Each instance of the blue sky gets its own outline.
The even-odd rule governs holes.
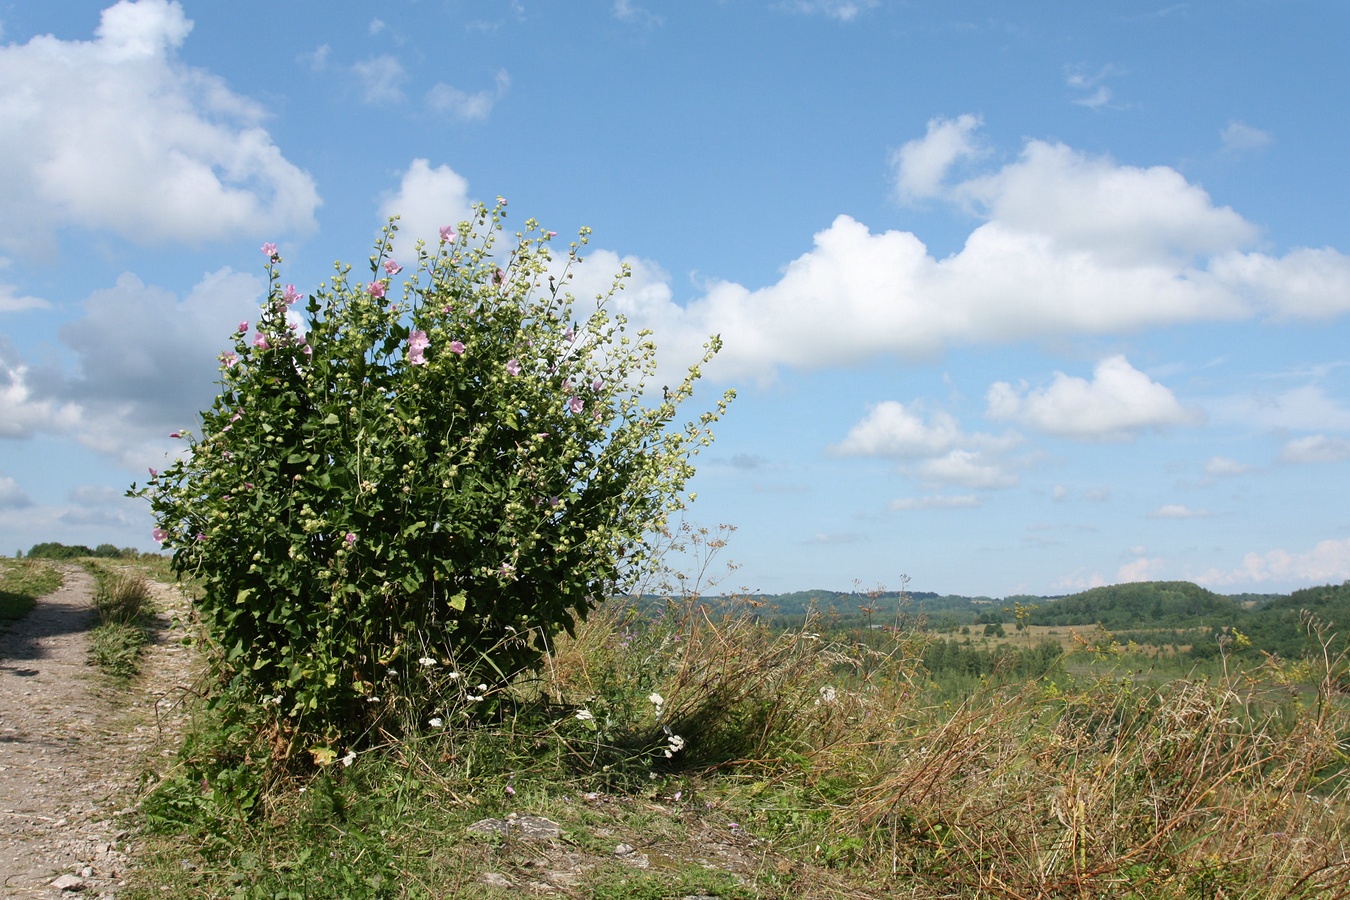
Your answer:
[[[1350,578],[1350,219],[1347,215],[1350,88],[1343,62],[1350,12],[1343,2],[1109,3],[898,2],[891,0],[692,0],[684,3],[403,0],[373,4],[51,0],[0,4],[0,541],[8,553],[42,540],[152,548],[148,510],[120,494],[174,448],[168,437],[212,397],[216,355],[263,297],[262,242],[279,243],[286,281],[312,288],[337,260],[363,261],[384,215],[400,212],[406,235],[433,235],[476,201],[506,196],[516,222],[532,216],[562,234],[595,229],[582,286],[602,284],[625,259],[635,270],[623,300],[631,320],[653,327],[671,373],[709,333],[721,333],[726,350],[708,371],[707,398],[731,386],[740,394],[700,462],[691,521],[738,527],[724,555],[741,566],[723,585],[767,591],[883,585],[972,594],[1057,593],[1133,579],[1191,579],[1220,591],[1280,591]]]

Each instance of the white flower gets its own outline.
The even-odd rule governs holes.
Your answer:
[[[658,712],[659,712],[664,703],[664,698],[658,693],[654,692],[649,695],[647,699],[656,707]]]
[[[432,727],[437,729],[442,728],[444,724],[442,719],[438,717],[434,717],[428,720],[428,724]]]
[[[668,745],[663,754],[668,758],[672,758],[674,754],[682,750],[686,744],[685,739],[675,733],[668,736]]]
[[[827,685],[819,688],[820,701],[827,704],[832,703],[837,699],[837,690],[833,686]]]
[[[425,655],[418,660],[419,664],[425,667],[432,667],[438,664],[436,660]]]
[[[583,709],[577,712],[575,716],[578,720],[585,721],[593,721],[595,717],[589,710]]]
[[[347,754],[340,760],[344,767],[350,767],[354,762],[357,755],[354,750],[349,750]]]

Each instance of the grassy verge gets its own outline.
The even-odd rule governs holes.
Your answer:
[[[144,574],[138,571],[91,560],[86,563],[97,580],[95,599],[98,622],[90,632],[90,661],[108,676],[125,682],[138,675],[145,646],[150,642],[156,610],[151,598],[149,583]]]
[[[406,729],[409,737],[367,745],[341,759],[302,770],[277,768],[259,708],[224,691],[201,709],[180,757],[143,800],[143,865],[121,897],[451,897],[750,898],[1304,898],[1350,896],[1350,799],[1344,774],[1350,725],[1345,659],[1272,662],[1262,671],[1206,680],[1138,681],[1119,669],[1120,656],[1089,654],[1019,683],[978,686],[959,700],[948,700],[921,663],[927,638],[912,633],[829,641],[814,626],[777,634],[750,619],[687,603],[651,620],[619,607],[598,612],[552,655],[545,674]],[[529,816],[549,820],[539,837],[520,833]]]
[[[51,564],[42,561],[23,559],[0,558],[0,623],[21,619],[29,613],[39,597],[57,590],[62,585],[62,576]]]

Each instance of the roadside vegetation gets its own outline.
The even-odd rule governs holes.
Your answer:
[[[95,604],[98,622],[90,631],[90,660],[100,671],[116,680],[126,682],[138,675],[145,648],[152,639],[158,611],[152,599],[149,580],[143,572],[130,566],[114,566],[102,561],[89,559],[85,563],[96,579]]]
[[[62,585],[61,573],[47,563],[30,559],[18,559],[0,558],[0,623],[21,619],[31,611],[38,598],[56,590]]]

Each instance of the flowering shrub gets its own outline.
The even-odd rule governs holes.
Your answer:
[[[306,299],[293,285],[281,285],[277,247],[264,245],[271,288],[255,331],[242,321],[221,361],[221,392],[189,441],[190,453],[130,492],[152,502],[156,539],[172,550],[175,570],[197,576],[204,587],[198,604],[228,678],[269,711],[282,731],[313,743],[317,760],[371,732],[439,717],[449,703],[436,684],[468,703],[464,685],[502,682],[539,664],[550,640],[643,566],[650,554],[649,538],[683,502],[693,454],[712,439],[710,428],[733,395],[685,427],[671,427],[679,404],[691,395],[699,367],[649,406],[642,389],[655,370],[655,349],[647,331],[631,336],[606,304],[627,273],[579,319],[565,285],[590,231],[584,229],[558,268],[548,250],[553,236],[531,219],[502,252],[504,200],[492,207],[476,206],[473,221],[442,229],[438,247],[418,247],[415,271],[407,276],[389,253],[396,223],[388,225],[370,260],[371,280],[358,279],[344,266]],[[720,346],[715,337],[706,346],[705,363]]]

